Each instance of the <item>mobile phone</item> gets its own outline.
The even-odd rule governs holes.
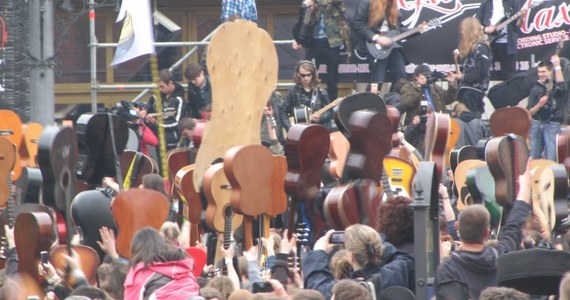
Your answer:
[[[48,262],[48,260],[49,256],[47,251],[41,251],[40,254],[41,256],[41,260],[42,264],[47,264]]]
[[[254,282],[252,285],[252,293],[257,293],[272,292],[273,290],[273,289],[272,285],[268,282]]]
[[[330,236],[329,243],[334,244],[343,244],[344,242],[344,236],[345,232],[343,231],[334,231]]]

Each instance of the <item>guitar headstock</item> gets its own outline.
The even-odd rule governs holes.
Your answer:
[[[438,18],[434,18],[430,20],[427,24],[429,28],[433,27],[437,27],[442,26],[442,23],[440,19]]]
[[[529,8],[534,8],[538,6],[544,2],[544,0],[535,0],[531,2],[529,6]]]

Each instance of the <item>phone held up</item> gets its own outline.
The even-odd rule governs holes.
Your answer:
[[[271,284],[268,282],[254,282],[252,285],[252,293],[258,293],[273,292],[273,288]]]
[[[48,260],[49,256],[47,251],[41,251],[40,254],[41,256],[41,260],[42,264],[47,264],[48,262]]]
[[[343,231],[334,231],[330,236],[329,243],[334,244],[343,244],[344,242],[344,236],[345,232]]]

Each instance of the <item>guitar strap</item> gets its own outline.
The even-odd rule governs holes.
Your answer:
[[[131,186],[131,182],[134,182],[138,173],[140,158],[141,160],[141,155],[138,151],[133,158],[126,175],[126,178],[123,184],[123,188],[124,190],[128,190]]]

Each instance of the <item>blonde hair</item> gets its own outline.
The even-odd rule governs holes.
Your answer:
[[[363,267],[369,263],[377,265],[381,263],[382,249],[382,242],[380,238],[379,233],[369,226],[360,224],[355,224],[348,227],[345,234],[345,246],[347,250],[353,254],[354,259],[359,265]]]
[[[391,26],[396,26],[397,24],[399,14],[396,0],[371,0],[369,7],[369,18],[367,24],[368,27],[371,28],[378,26],[379,22],[384,18],[387,12],[389,13],[386,19]]]
[[[180,237],[180,230],[177,224],[173,222],[167,221],[162,224],[162,225],[160,229],[160,234],[164,237],[166,241],[171,243],[172,245],[177,246],[179,237]]]
[[[487,43],[485,35],[483,31],[483,27],[477,18],[473,17],[469,17],[462,20],[460,24],[460,28],[461,36],[459,46],[459,57],[462,59],[466,57],[470,52],[472,52],[478,43]]]
[[[336,252],[332,257],[330,263],[330,267],[332,272],[335,279],[343,279],[350,278],[350,274],[352,270],[352,267],[350,263],[347,250],[343,249]]]

